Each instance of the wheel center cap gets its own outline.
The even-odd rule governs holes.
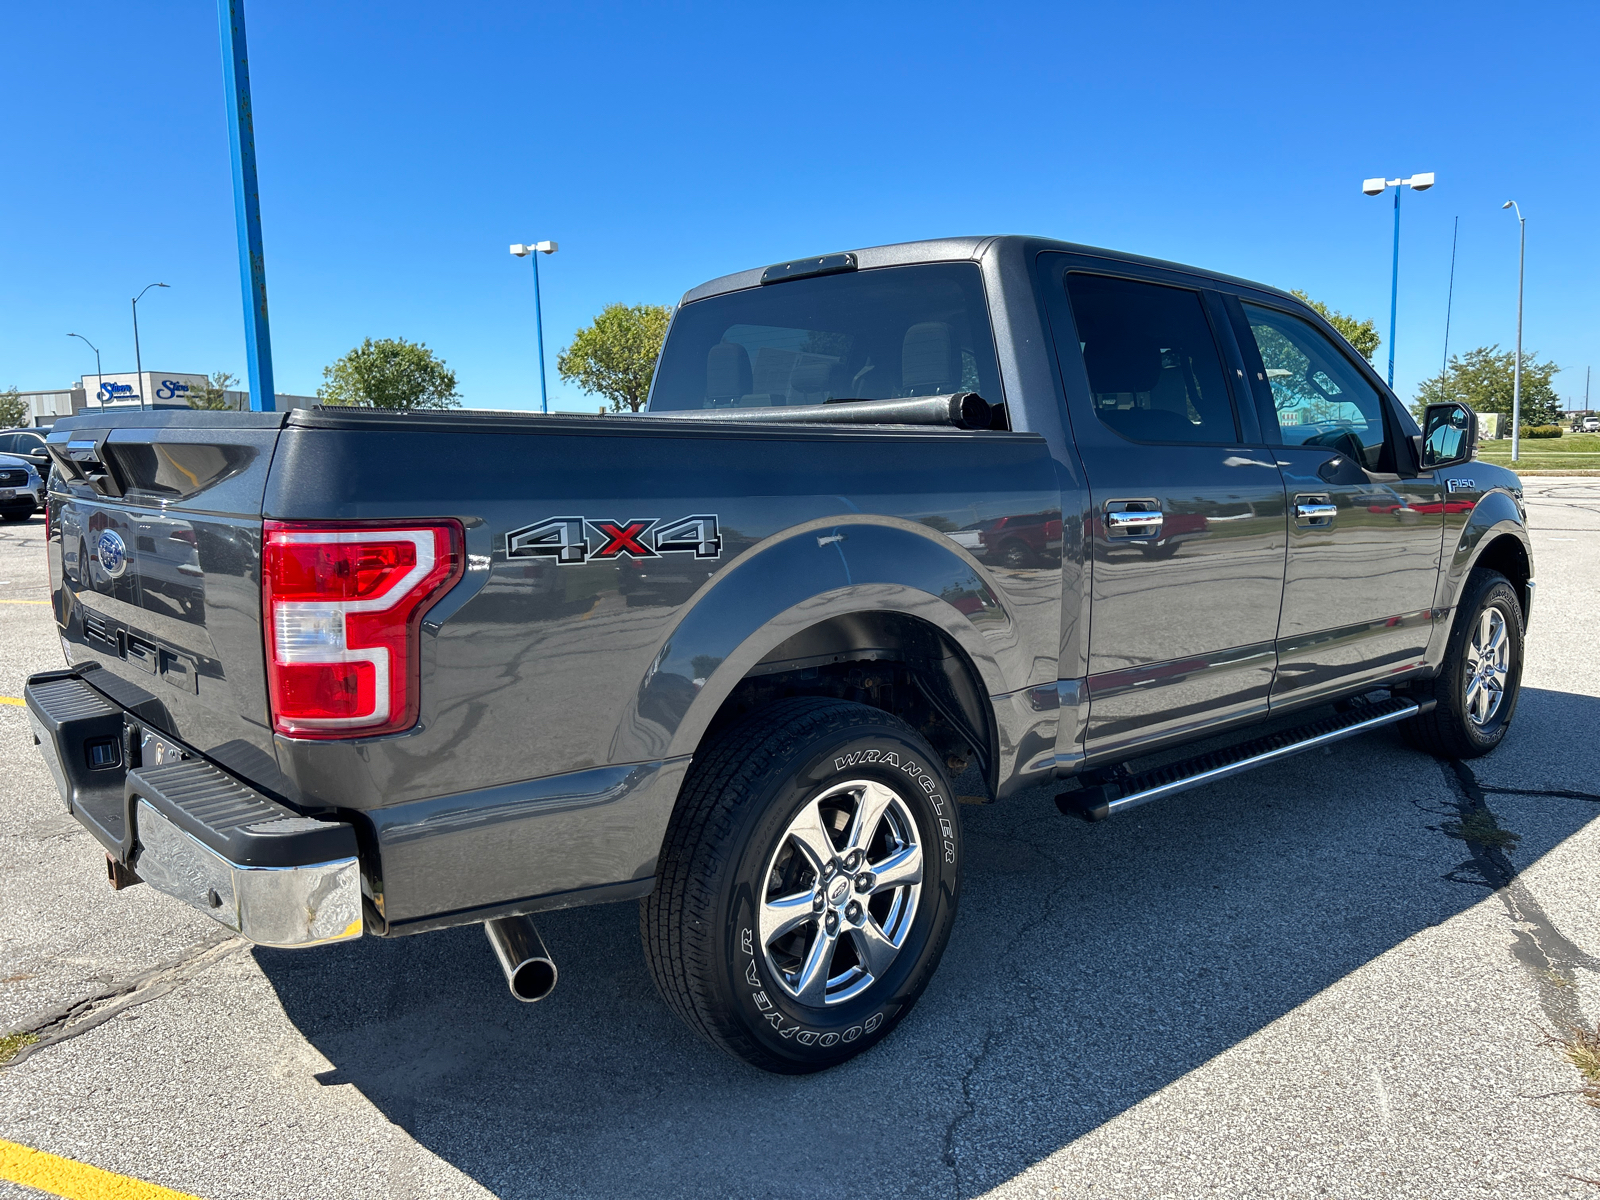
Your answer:
[[[829,887],[828,898],[830,903],[835,906],[842,904],[850,892],[850,882],[848,878],[842,875]]]

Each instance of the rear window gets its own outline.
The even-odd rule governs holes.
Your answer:
[[[890,399],[973,391],[994,403],[1002,402],[994,345],[977,264],[961,263],[895,267],[787,281],[706,299],[683,306],[676,316],[656,372],[648,409],[657,411],[809,405],[844,399]]]

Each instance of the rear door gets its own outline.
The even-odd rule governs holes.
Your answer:
[[[1289,540],[1274,705],[1306,701],[1365,682],[1378,683],[1421,668],[1436,618],[1432,608],[1441,555],[1444,497],[1440,479],[1417,470],[1406,434],[1416,430],[1408,415],[1378,384],[1374,373],[1304,316],[1270,297],[1243,295],[1228,301],[1257,401],[1259,420],[1277,455],[1287,488]]]
[[[1088,536],[1093,552],[1086,750],[1098,758],[1266,712],[1273,678],[1285,551],[1284,486],[1273,454],[1263,446],[1223,302],[1190,276],[1078,256],[1046,254],[1040,262],[1072,426],[1093,498]]]

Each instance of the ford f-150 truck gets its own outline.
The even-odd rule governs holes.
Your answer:
[[[1305,304],[1269,287],[1169,263],[1029,237],[972,237],[874,248],[752,269],[693,288],[674,313],[644,415],[585,416],[319,408],[278,414],[110,412],[59,420],[50,435],[49,572],[66,665],[27,683],[32,728],[70,810],[104,844],[113,887],[148,882],[258,944],[293,947],[481,923],[518,997],[542,997],[557,975],[530,915],[565,906],[634,899],[650,968],[667,1004],[714,1045],[762,1068],[795,1074],[836,1064],[884,1037],[922,993],[952,932],[964,849],[954,779],[991,802],[1049,783],[1063,812],[1090,820],[1393,722],[1434,755],[1465,758],[1494,749],[1514,717],[1534,575],[1517,477],[1474,457],[1476,418],[1459,404],[1432,406],[1421,429],[1365,361]],[[1033,527],[1023,553],[982,531]]]

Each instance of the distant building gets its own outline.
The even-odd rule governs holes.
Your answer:
[[[19,394],[29,407],[28,425],[47,428],[58,418],[101,409],[111,410],[146,407],[184,407],[191,391],[208,385],[208,376],[193,373],[148,371],[141,373],[110,373],[98,376],[89,375],[63,389],[24,391]],[[274,411],[315,406],[319,401],[316,397],[281,394],[275,396]],[[238,410],[249,409],[248,391],[227,390],[224,394],[228,407]]]

